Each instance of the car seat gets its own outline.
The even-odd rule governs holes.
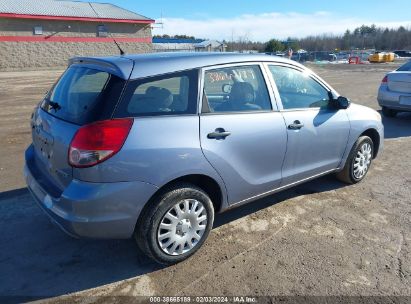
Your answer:
[[[256,95],[253,87],[250,83],[246,82],[235,82],[232,86],[231,91],[229,95],[229,100],[222,105],[216,108],[217,111],[239,111],[258,110],[262,110],[258,105],[254,104]]]

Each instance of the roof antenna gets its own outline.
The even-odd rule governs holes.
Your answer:
[[[115,39],[112,35],[111,33],[105,25],[103,24],[104,27],[107,33],[113,40],[120,52],[120,55],[125,55],[125,53]],[[97,16],[99,18],[101,18],[98,13],[94,8],[91,2],[88,2],[89,5],[94,12]]]
[[[115,38],[114,38],[112,34],[107,28],[108,27],[105,27],[108,35],[113,39],[113,41],[119,50],[120,51],[120,55],[124,55],[126,54],[117,42]]]
[[[111,39],[112,37],[113,41],[119,50],[120,51],[120,55],[124,55],[126,54],[117,42],[115,38],[113,37],[111,32],[106,28],[107,33],[110,37]]]
[[[110,35],[114,42],[118,48],[120,52],[120,55],[125,55],[125,53],[117,42],[114,38],[114,37],[111,36],[111,32]]]

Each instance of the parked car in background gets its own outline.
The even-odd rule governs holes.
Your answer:
[[[298,62],[302,63],[308,61],[309,61],[310,57],[308,52],[296,52],[292,55],[291,59]]]
[[[282,57],[284,57],[287,55],[283,52],[271,52],[273,53],[268,52],[264,54],[269,55]]]
[[[326,61],[333,62],[337,60],[337,55],[331,52],[321,51],[316,51],[314,52],[310,52],[309,56],[309,60],[312,61]]]
[[[31,120],[33,142],[26,151],[24,173],[29,190],[42,209],[66,232],[77,237],[100,238],[135,238],[142,251],[159,263],[170,264],[182,261],[197,251],[205,241],[213,225],[214,214],[255,200],[326,174],[336,173],[339,179],[350,184],[361,182],[383,145],[383,128],[380,115],[374,110],[351,103],[310,70],[291,60],[273,56],[220,53],[168,53],[95,58],[73,58],[68,68],[35,110]]]
[[[411,51],[407,50],[398,50],[393,52],[400,57],[407,58],[407,57],[411,57]]]
[[[410,60],[395,71],[387,74],[383,79],[379,88],[378,95],[378,103],[382,108],[382,112],[385,116],[390,117],[395,117],[398,112],[411,111],[411,60]]]

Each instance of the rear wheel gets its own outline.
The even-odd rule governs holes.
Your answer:
[[[398,111],[388,108],[384,106],[382,108],[382,112],[385,117],[395,117],[397,115]]]
[[[164,264],[174,264],[186,259],[195,253],[202,245],[206,239],[212,227],[214,218],[214,211],[212,203],[208,195],[201,189],[193,185],[184,183],[176,185],[164,191],[151,202],[153,205],[142,216],[137,225],[134,236],[140,249],[148,256],[159,263]]]
[[[366,136],[361,136],[356,142],[349,155],[345,165],[342,171],[337,174],[337,178],[345,183],[352,184],[360,182],[365,177],[368,172],[371,165],[372,160],[374,151],[374,146],[373,142],[370,137]]]

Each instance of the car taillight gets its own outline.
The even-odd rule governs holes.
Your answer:
[[[118,152],[122,147],[129,133],[133,123],[133,119],[114,119],[112,120],[108,120],[96,122],[82,127],[78,130],[71,142],[69,149],[69,163],[71,166],[79,168],[90,167],[108,159]]]
[[[383,78],[382,83],[388,83],[388,76],[387,75]]]

